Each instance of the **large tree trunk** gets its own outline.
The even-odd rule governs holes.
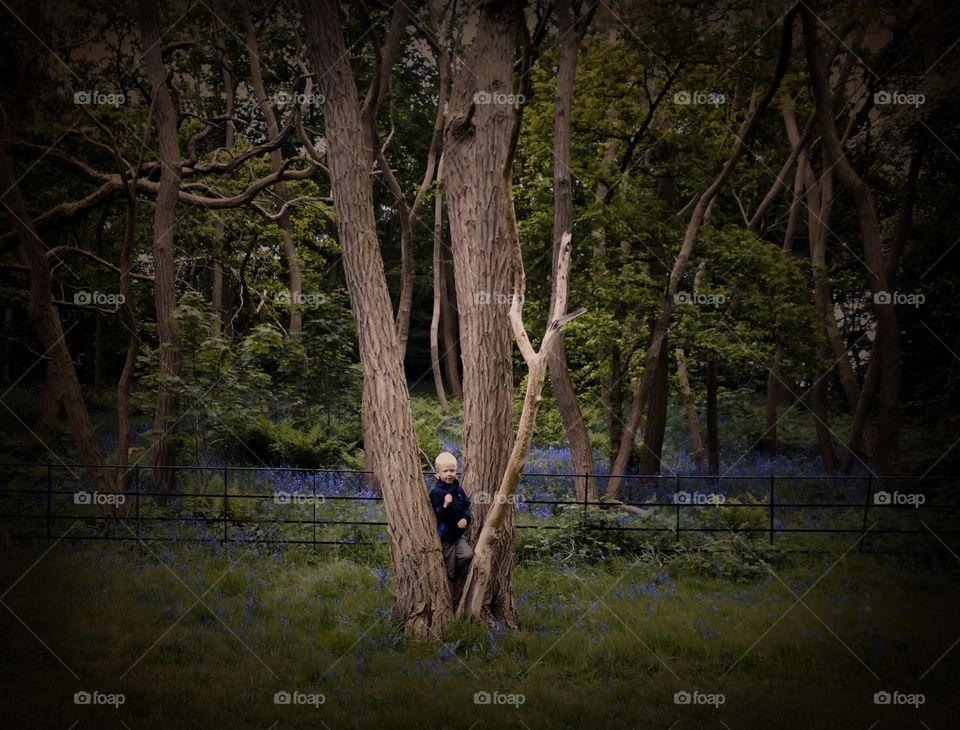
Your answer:
[[[444,138],[445,187],[454,258],[463,368],[463,486],[476,505],[468,539],[475,544],[508,463],[512,438],[513,386],[512,355],[508,313],[511,292],[509,234],[504,223],[504,172],[510,168],[511,138],[517,109],[505,103],[497,103],[495,95],[511,94],[519,7],[512,2],[486,2],[480,7],[476,33],[469,55],[454,77]],[[511,580],[514,550],[514,515],[512,509],[504,514],[503,539],[497,542],[485,604],[494,618],[514,627],[519,622],[512,598]]]
[[[339,8],[335,0],[323,0],[316,4],[304,0],[302,6],[308,47],[320,89],[324,93],[329,165],[340,246],[357,329],[363,374],[362,413],[365,454],[382,488],[395,582],[394,614],[415,637],[438,636],[453,613],[434,515],[425,491],[404,377],[403,362],[375,226],[372,186],[373,157],[364,129],[357,93],[341,30]]]
[[[559,26],[560,47],[555,97],[554,190],[553,270],[556,270],[563,235],[571,231],[573,213],[571,159],[572,100],[579,43],[586,31],[589,16],[576,23],[569,0],[560,0],[556,3]],[[548,366],[552,386],[570,447],[577,503],[597,500],[597,489],[594,460],[589,436],[567,365],[564,335],[560,332],[555,346],[548,354]],[[551,313],[557,294],[555,281],[551,293]]]
[[[522,412],[507,464],[477,542],[474,557],[464,583],[463,594],[456,615],[487,623],[501,620],[496,611],[500,570],[497,560],[513,541],[513,505],[512,501],[531,442],[551,348],[555,347],[564,325],[585,310],[566,315],[571,236],[569,232],[562,237],[557,265],[553,270],[557,295],[551,308],[550,317],[539,352],[532,349],[522,318],[522,299],[525,292],[525,280],[519,241],[516,237],[510,244],[513,251],[515,275],[513,302],[510,311],[511,325],[520,351],[528,367],[527,383]],[[516,230],[510,189],[506,187],[504,208],[509,230]]]
[[[171,489],[176,482],[176,475],[172,467],[176,462],[176,444],[173,432],[176,425],[177,393],[163,381],[178,378],[180,372],[179,333],[174,314],[177,303],[174,269],[174,233],[178,195],[181,182],[181,163],[179,147],[177,114],[166,81],[166,73],[161,54],[161,39],[156,5],[148,0],[138,0],[137,4],[144,63],[153,98],[153,117],[158,139],[161,170],[158,190],[155,202],[153,251],[155,268],[154,287],[157,327],[159,343],[161,381],[157,393],[154,429],[158,435],[153,445],[154,478],[166,488]]]

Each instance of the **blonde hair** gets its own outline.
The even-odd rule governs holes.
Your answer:
[[[434,463],[435,469],[439,468],[443,464],[452,464],[456,465],[457,461],[456,457],[450,452],[445,451],[438,454],[436,458]]]

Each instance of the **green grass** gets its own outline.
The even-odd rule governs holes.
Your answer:
[[[2,701],[3,727],[118,727],[143,728],[216,727],[554,728],[577,727],[730,728],[851,728],[948,727],[958,704],[953,691],[960,653],[949,653],[920,679],[960,635],[956,561],[910,561],[853,551],[791,558],[746,580],[723,579],[709,564],[616,558],[600,565],[560,564],[545,560],[520,563],[514,573],[514,592],[521,628],[491,632],[474,624],[454,622],[441,640],[419,645],[402,634],[390,619],[391,582],[376,551],[359,560],[347,549],[273,551],[214,545],[69,544],[63,540],[48,552],[16,545],[2,560],[4,659]],[[925,693],[926,702],[920,709],[874,705],[873,693],[882,690]],[[72,695],[81,690],[124,694],[120,709],[75,705]],[[722,707],[676,705],[675,692],[723,693]],[[323,693],[320,707],[276,705],[274,692]],[[520,707],[475,705],[475,692],[524,695]]]

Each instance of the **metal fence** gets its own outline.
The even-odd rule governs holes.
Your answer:
[[[126,469],[127,489],[121,494],[92,492],[82,464],[0,464],[8,476],[0,481],[0,523],[13,538],[89,540],[262,543],[353,546],[386,542],[382,498],[374,488],[370,471],[230,466],[171,466],[172,488],[161,488],[156,468],[136,466]],[[954,501],[956,477],[914,477],[758,475],[622,476],[619,504],[587,498],[584,486],[591,477],[602,495],[609,475],[524,473],[516,496],[517,530],[570,530],[570,521],[560,524],[556,517],[570,509],[583,529],[599,532],[644,532],[671,535],[679,542],[685,533],[700,535],[718,532],[764,535],[772,546],[778,534],[860,534],[859,549],[863,551],[868,535],[925,535],[942,543],[945,536],[960,534],[960,505]],[[725,520],[720,510],[739,509],[737,520]],[[623,506],[644,510],[644,515],[626,513]],[[617,520],[595,518],[620,512]],[[378,532],[377,539],[367,539],[371,531]],[[425,490],[431,478],[425,472]]]

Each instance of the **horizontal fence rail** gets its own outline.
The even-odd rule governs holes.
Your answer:
[[[373,474],[368,471],[287,467],[195,466],[109,468],[126,482],[125,492],[93,492],[86,474],[87,464],[1,464],[6,477],[0,480],[0,526],[16,539],[132,541],[250,543],[360,546],[386,543],[387,524]],[[927,536],[943,544],[943,536],[960,534],[960,505],[955,500],[957,477],[915,477],[760,475],[705,475],[623,476],[617,503],[587,497],[586,483],[595,481],[599,495],[610,475],[524,472],[515,498],[518,530],[570,530],[570,524],[551,524],[568,509],[575,512],[582,528],[591,533],[627,532],[671,534],[678,543],[685,534],[729,533],[766,536],[771,546],[778,534],[859,535],[858,548],[864,550],[868,537],[886,535]],[[597,520],[598,516],[622,513],[616,520]],[[425,490],[432,485],[432,474],[424,472]],[[475,506],[485,495],[474,494],[472,500]]]

